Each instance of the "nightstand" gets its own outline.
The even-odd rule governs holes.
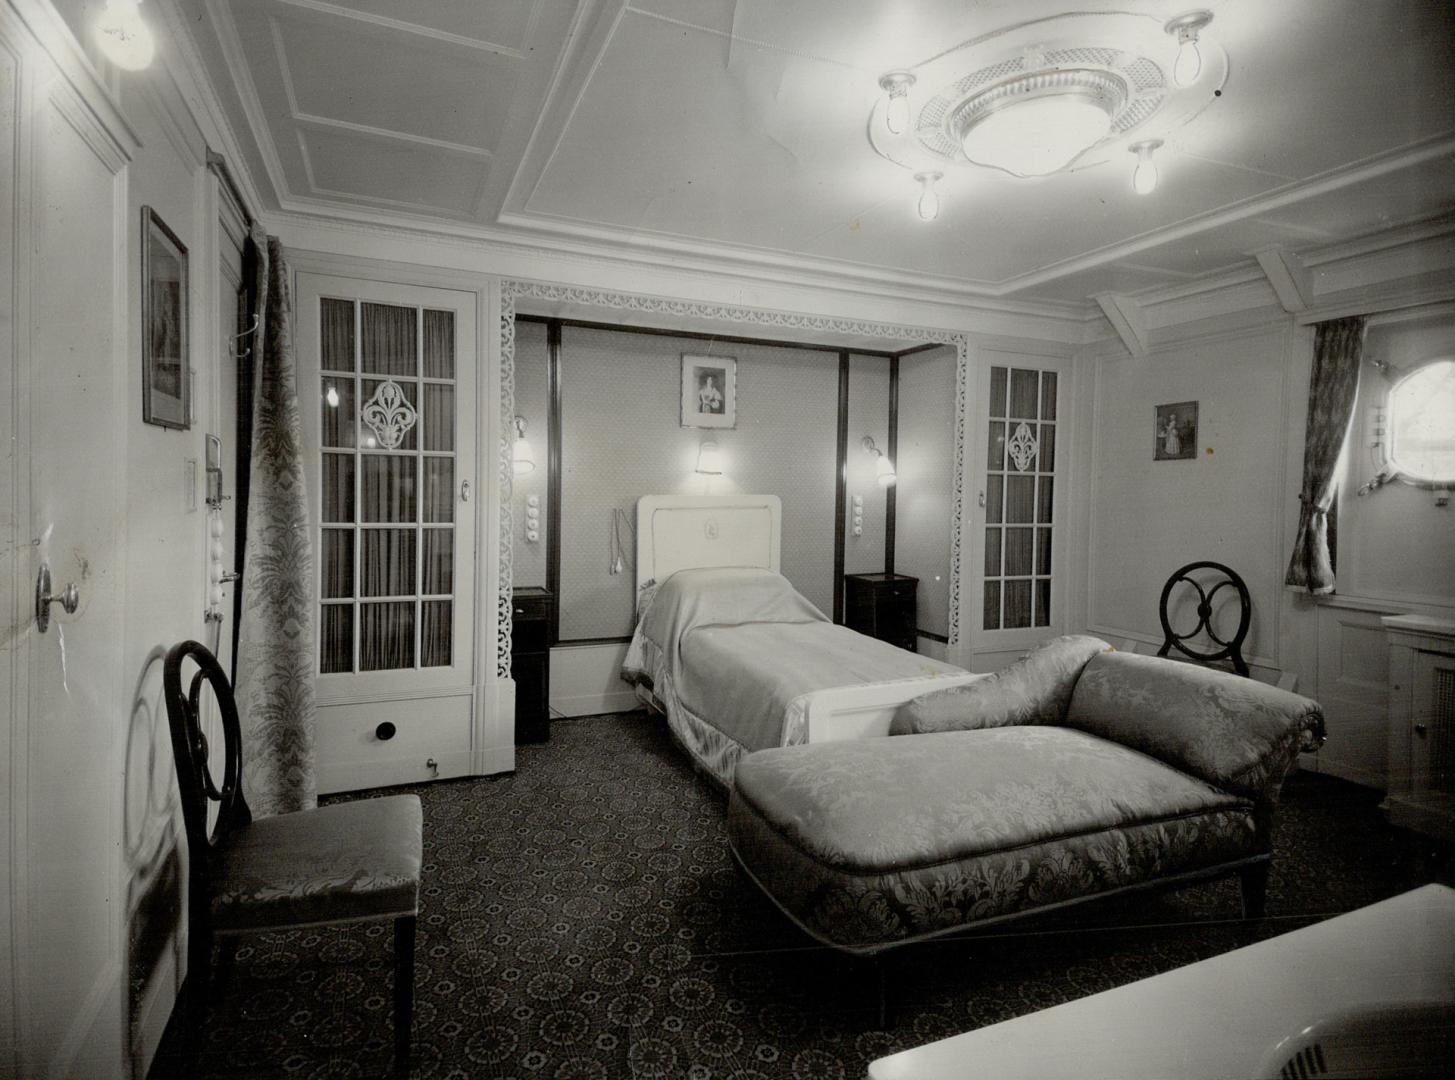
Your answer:
[[[511,675],[516,685],[515,744],[545,742],[549,737],[549,703],[550,632],[553,597],[548,590],[538,587],[513,588],[513,617]]]
[[[845,626],[910,651],[916,651],[917,577],[896,574],[870,573],[845,575]]]

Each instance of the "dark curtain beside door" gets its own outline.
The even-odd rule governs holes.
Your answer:
[[[245,438],[240,431],[238,460],[247,462],[245,480],[239,476],[239,515],[245,519],[239,626],[236,638],[235,691],[244,735],[244,789],[253,812],[260,817],[316,806],[314,741],[316,628],[311,537],[306,491],[288,268],[278,239],[254,232],[245,265],[250,271],[248,324],[256,326],[246,362],[240,365],[240,410],[251,422]]]

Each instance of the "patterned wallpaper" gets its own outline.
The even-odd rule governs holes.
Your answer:
[[[515,386],[515,414],[524,417],[527,423],[526,435],[536,459],[536,468],[532,472],[516,475],[512,486],[514,574],[513,586],[546,586],[547,536],[548,365],[547,330],[545,323],[518,321],[516,325]],[[528,542],[526,536],[526,501],[533,494],[540,500],[538,541]]]
[[[802,593],[827,613],[832,611],[838,364],[836,352],[775,348],[566,326],[562,342],[562,493],[560,630],[563,640],[629,635],[633,620],[635,542],[631,532],[623,532],[625,559],[621,574],[611,574],[612,508],[622,509],[634,527],[636,498],[650,493],[725,494],[735,491],[778,494],[783,502],[782,571]],[[737,360],[737,428],[706,431],[680,427],[681,354],[732,356]],[[724,475],[710,478],[694,473],[699,442],[710,436],[723,452]],[[881,427],[887,414],[887,380],[879,409]]]
[[[953,502],[956,351],[948,346],[902,357],[899,370],[898,491],[896,499],[896,571],[918,577],[918,628],[942,635],[948,633],[951,525]],[[971,550],[979,550],[979,544],[971,541]]]
[[[878,447],[888,453],[888,429],[889,360],[885,358],[850,355],[850,391],[848,415],[847,474],[845,520],[845,573],[878,573],[884,570],[884,550],[887,491],[875,480],[875,459],[863,449],[861,441],[865,435],[871,436]],[[858,538],[852,535],[853,498],[856,494],[863,497],[863,533]]]

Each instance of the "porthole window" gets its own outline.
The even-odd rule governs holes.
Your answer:
[[[1455,359],[1441,358],[1420,366],[1402,377],[1390,389],[1387,400],[1388,448],[1388,471],[1409,482],[1435,485],[1455,484]]]

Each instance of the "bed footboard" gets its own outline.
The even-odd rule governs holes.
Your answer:
[[[917,696],[970,682],[987,676],[968,673],[961,675],[946,675],[865,685],[830,688],[807,695],[805,718],[808,743],[882,736],[888,734],[891,721],[898,706]]]

